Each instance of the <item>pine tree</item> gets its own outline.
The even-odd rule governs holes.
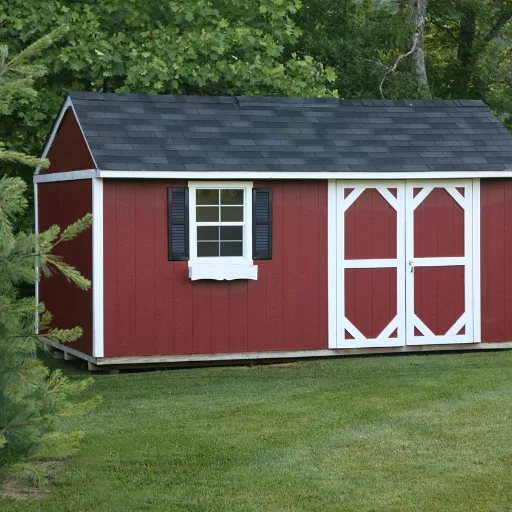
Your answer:
[[[86,216],[62,231],[57,225],[38,235],[17,230],[14,226],[29,205],[25,197],[26,185],[20,178],[3,176],[0,180],[0,480],[7,474],[24,475],[42,486],[45,482],[45,475],[36,460],[66,457],[75,450],[82,433],[77,431],[70,434],[59,432],[59,419],[64,416],[79,414],[94,403],[96,399],[77,403],[74,396],[89,385],[90,379],[70,380],[59,371],[50,372],[37,357],[41,334],[60,343],[74,341],[83,334],[80,327],[62,331],[51,327],[51,314],[45,310],[44,304],[36,304],[35,297],[24,297],[19,291],[20,285],[36,283],[41,275],[48,275],[57,270],[81,289],[87,289],[91,284],[77,270],[51,253],[56,245],[71,240],[91,225],[91,215]],[[44,69],[30,62],[67,30],[60,28],[36,42],[10,60],[7,46],[0,46],[0,115],[13,111],[17,101],[35,98],[34,80],[44,73]],[[32,166],[48,167],[48,162],[22,153],[8,150],[4,142],[0,140],[0,161],[13,161]],[[39,335],[36,334],[36,318],[39,324]]]

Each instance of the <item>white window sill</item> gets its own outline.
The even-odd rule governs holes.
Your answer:
[[[189,262],[189,277],[191,281],[200,280],[238,280],[242,279],[249,280],[257,280],[258,266],[253,264],[252,262],[242,263],[231,263],[227,262],[217,263]]]

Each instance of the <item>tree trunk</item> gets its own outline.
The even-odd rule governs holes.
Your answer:
[[[424,27],[428,4],[428,0],[411,0],[411,23],[414,28],[415,32],[413,36],[413,44],[416,38],[417,40],[415,52],[411,55],[419,86],[422,92],[427,98],[431,98],[425,61],[424,42]]]
[[[458,62],[458,71],[452,95],[453,98],[462,98],[467,97],[469,85],[471,81],[475,61],[474,48],[474,43],[476,28],[476,14],[473,9],[469,8],[465,10],[460,22],[459,43],[457,56]]]

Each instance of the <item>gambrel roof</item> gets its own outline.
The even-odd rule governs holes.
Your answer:
[[[68,95],[98,168],[103,170],[278,171],[495,171],[512,169],[512,136],[482,102],[473,100],[393,101],[389,100],[343,101],[333,98],[217,97],[134,94],[74,93]]]

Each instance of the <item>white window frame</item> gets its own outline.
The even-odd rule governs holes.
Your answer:
[[[257,266],[253,264],[252,253],[252,199],[253,181],[194,181],[188,182],[189,192],[189,275],[191,280],[206,279],[224,280],[243,279],[257,279]],[[243,223],[243,256],[197,257],[197,228],[198,224],[196,220],[196,193],[197,189],[242,189],[244,193],[243,206],[244,210]],[[237,225],[236,221],[225,225]],[[208,225],[200,222],[199,225]]]

